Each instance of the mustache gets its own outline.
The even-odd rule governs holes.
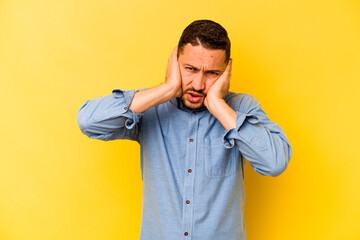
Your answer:
[[[185,94],[190,91],[194,92],[201,95],[206,96],[206,95],[203,91],[199,90],[195,90],[194,88],[190,88],[188,89],[183,93]]]

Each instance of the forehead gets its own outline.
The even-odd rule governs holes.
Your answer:
[[[210,69],[215,70],[222,69],[226,67],[225,58],[225,50],[219,49],[207,49],[201,46],[202,45],[197,46],[193,46],[189,43],[184,46],[183,51],[179,56],[179,62],[182,64],[188,64],[194,66],[194,67]]]

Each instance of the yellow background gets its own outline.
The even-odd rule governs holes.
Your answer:
[[[164,80],[167,59],[185,27],[194,20],[206,18],[217,21],[227,29],[232,43],[233,69],[231,91],[250,93],[259,100],[270,118],[283,128],[293,148],[293,155],[287,170],[277,178],[260,176],[246,162],[245,177],[246,196],[245,213],[248,240],[295,240],[299,239],[360,240],[360,143],[359,139],[360,67],[360,4],[359,0],[316,1],[312,0],[226,1],[196,1],[180,0],[172,1],[48,0],[1,0],[0,8],[0,240],[60,240],[138,239],[140,230],[142,181],[140,173],[139,146],[134,142],[120,140],[108,142],[90,139],[80,132],[76,118],[77,111],[87,99],[109,95],[114,88],[132,89],[155,86]]]

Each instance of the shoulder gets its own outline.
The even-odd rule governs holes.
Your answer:
[[[252,108],[258,105],[260,105],[259,101],[253,96],[247,93],[238,93],[230,92],[225,96],[225,100],[230,107],[237,111],[246,112],[247,112]]]

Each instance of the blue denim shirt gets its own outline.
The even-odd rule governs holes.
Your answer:
[[[226,131],[217,119],[205,108],[193,110],[186,108],[179,99],[175,98],[170,101],[151,108],[143,113],[135,114],[129,107],[136,90],[128,90],[114,89],[111,95],[88,100],[83,104],[78,112],[78,123],[82,132],[91,138],[103,140],[128,139],[137,141],[141,147],[141,174],[143,182],[142,205],[142,214],[140,240],[235,240],[246,239],[246,231],[244,221],[244,209],[245,195],[243,182],[245,157],[253,169],[260,174],[270,176],[277,176],[285,170],[292,155],[292,150],[288,140],[280,126],[269,119],[258,101],[251,95],[242,93],[236,94],[231,92],[226,95],[225,100],[236,112],[236,128]]]

